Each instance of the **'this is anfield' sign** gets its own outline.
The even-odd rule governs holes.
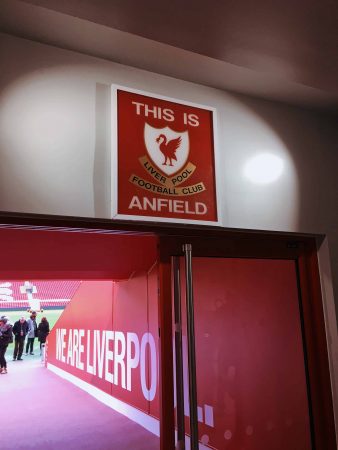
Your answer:
[[[113,171],[112,182],[113,204],[113,217],[122,218],[141,218],[145,220],[165,220],[192,223],[218,223],[217,210],[214,153],[214,110],[155,96],[151,96],[139,91],[131,91],[112,86],[113,113],[113,153],[112,157]]]

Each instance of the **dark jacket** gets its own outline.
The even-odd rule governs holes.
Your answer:
[[[38,339],[41,343],[45,343],[46,341],[46,339],[50,331],[48,321],[41,321],[39,325],[38,326]]]
[[[13,342],[12,326],[10,324],[6,324],[1,327],[0,328],[0,346],[2,347],[6,346],[11,342]]]
[[[23,340],[26,336],[29,328],[27,321],[26,321],[22,323],[19,320],[15,322],[13,328],[13,332],[16,339],[23,338]],[[21,336],[21,330],[23,334]]]

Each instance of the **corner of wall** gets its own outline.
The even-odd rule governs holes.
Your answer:
[[[335,421],[336,436],[338,437],[338,337],[337,322],[333,289],[332,276],[330,262],[329,246],[328,245],[327,236],[322,241],[317,243],[317,249],[321,286],[326,333],[328,352],[331,383]]]

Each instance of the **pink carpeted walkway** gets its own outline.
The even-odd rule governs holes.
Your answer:
[[[115,411],[102,404],[85,392],[46,369],[41,363],[38,357],[26,356],[24,361],[10,361],[12,355],[7,353],[8,369],[8,374],[0,376],[0,421],[1,433],[0,446],[1,450],[80,450],[159,450],[159,438]]]

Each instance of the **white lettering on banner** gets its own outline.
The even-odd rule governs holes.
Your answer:
[[[82,330],[79,330],[79,355],[77,364],[77,368],[81,369],[79,370],[84,370],[84,365],[82,361],[82,354],[84,351],[84,347],[82,343],[82,339],[84,336],[84,330],[80,329]]]
[[[157,119],[162,119],[162,118],[167,121],[170,122],[174,121],[175,117],[174,118],[174,113],[171,109],[167,108],[163,108],[154,106],[155,107],[150,107],[146,104],[145,104],[138,102],[133,101],[132,104],[136,106],[135,111],[137,115],[144,115],[144,117],[153,117]]]
[[[103,376],[103,371],[104,355],[105,335],[105,331],[102,332],[102,338],[100,342],[100,330],[95,330],[94,332],[94,336],[96,336],[96,340],[97,346],[96,345],[97,351],[98,372],[98,375],[101,379]]]
[[[79,351],[78,353],[79,337],[78,330],[76,329],[74,329],[73,336],[73,365],[77,367],[78,367],[78,361]]]
[[[154,400],[157,388],[157,357],[155,340],[151,333],[145,332],[140,341],[137,333],[106,330],[62,329],[57,328],[56,333],[56,359],[66,364],[91,374],[130,391],[133,385],[133,374],[139,367],[142,392],[145,398],[150,401]],[[146,364],[149,360],[150,368],[149,374]],[[66,356],[64,351],[66,348]]]
[[[82,343],[82,339],[84,336],[84,330],[69,330],[68,343],[67,350],[66,363],[72,366],[75,366],[80,369],[84,371],[84,365],[82,361],[81,362],[82,354],[84,351],[84,347]],[[64,341],[63,343],[64,347],[65,345]]]
[[[161,198],[152,198],[151,200],[146,197],[140,198],[135,195],[132,199],[127,209],[149,210],[159,212],[163,211],[168,212],[181,213],[197,215],[205,215],[208,211],[207,207],[204,203],[200,202],[189,201],[173,199]]]
[[[138,336],[134,333],[127,333],[127,388],[130,392],[132,390],[131,375],[131,370],[137,368],[140,358],[140,348]],[[132,353],[132,343],[134,346],[134,356],[133,359],[131,355]]]
[[[171,122],[175,120],[174,111],[168,108],[163,108],[156,106],[150,107],[149,105],[134,101],[130,102],[135,106],[135,111],[137,115],[142,115],[145,117],[152,117],[156,119],[163,119],[166,121]],[[199,117],[195,114],[183,112],[183,118],[184,124],[189,125],[195,127],[199,127]]]
[[[144,397],[150,401],[154,399],[156,392],[157,379],[156,360],[156,349],[155,342],[153,336],[149,333],[145,333],[142,338],[141,345],[141,384],[142,390]],[[149,390],[146,382],[146,345],[148,344],[150,348],[151,372],[151,385]]]
[[[93,365],[90,365],[90,355],[91,343],[90,345],[91,339],[91,330],[88,330],[87,335],[87,360],[86,371],[91,374],[96,374],[96,363],[94,363],[94,358],[96,358],[96,352],[95,345],[92,352],[93,358]]]
[[[70,330],[69,333],[68,341],[68,345],[67,354],[66,363],[71,365],[74,366],[73,351],[73,345],[72,330]]]
[[[126,346],[124,334],[123,332],[115,332],[114,351],[115,355],[114,360],[114,373],[115,379],[114,384],[117,385],[118,383],[118,366],[122,367],[121,368],[121,374],[122,386],[125,390],[126,386],[125,381],[125,364],[124,362]],[[119,342],[121,342],[121,351],[119,351]]]
[[[114,353],[114,352],[110,350],[110,347],[109,342],[114,340],[114,332],[112,331],[106,331],[106,349],[105,370],[105,380],[111,383],[113,383],[114,382],[113,373],[109,371],[109,361],[113,361]]]
[[[58,360],[62,360],[62,346],[63,342],[62,329],[57,329],[56,332],[56,357]]]
[[[61,329],[61,351],[60,349],[61,356],[61,360],[62,362],[66,362],[66,358],[64,354],[64,349],[66,348],[66,344],[64,340],[66,333],[66,329]]]

